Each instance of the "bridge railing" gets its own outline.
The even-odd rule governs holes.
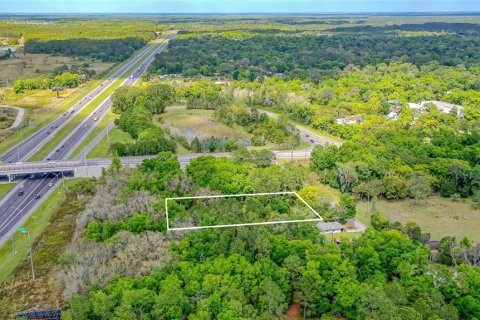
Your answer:
[[[42,162],[38,163],[6,164],[0,165],[0,173],[7,174],[12,174],[20,172],[31,171],[40,171],[44,170],[48,171],[57,170],[61,171],[64,170],[71,170],[77,167],[82,166],[91,166],[96,164],[96,162],[87,161],[87,162],[80,161],[74,160],[76,161],[65,161],[47,162],[49,163]]]

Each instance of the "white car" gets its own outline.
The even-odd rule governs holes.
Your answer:
[[[48,187],[52,187],[53,186],[53,182],[50,182],[48,185]]]

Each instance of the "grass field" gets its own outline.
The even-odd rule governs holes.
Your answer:
[[[154,118],[157,124],[162,124],[164,128],[168,128],[172,135],[183,136],[190,142],[196,137],[203,139],[213,136],[218,137],[228,137],[236,139],[242,139],[250,141],[248,133],[242,132],[241,128],[232,128],[216,121],[213,117],[213,110],[191,109],[187,109],[183,106],[168,107],[165,113]],[[163,119],[163,125],[159,119],[159,118]]]
[[[101,74],[110,68],[114,64],[88,59],[80,59],[75,57],[59,56],[55,56],[44,54],[24,54],[20,53],[17,57],[4,60],[0,60],[0,85],[6,85],[7,77],[10,81],[22,78],[34,78],[42,75],[47,76],[52,76],[54,72],[55,68],[65,65],[80,65],[86,63],[90,65],[89,69],[93,69],[97,74]]]
[[[27,220],[24,225],[25,228],[30,231],[32,242],[44,231],[47,226],[52,215],[59,205],[65,199],[65,195],[62,190],[63,186],[60,184],[58,188],[50,194],[46,200],[35,210]],[[29,247],[28,237],[17,232],[14,235],[17,254],[13,256],[12,245],[11,241],[6,242],[0,249],[0,282],[7,280],[18,265],[27,258]],[[72,186],[79,180],[70,180],[66,182],[66,186]]]
[[[9,184],[0,184],[0,199],[3,198],[4,195],[11,189],[12,189],[15,184],[11,183],[7,183]]]
[[[449,199],[438,197],[432,197],[422,204],[416,205],[413,200],[391,201],[386,201],[382,200],[377,202],[376,207],[380,212],[384,216],[392,221],[398,221],[404,223],[410,220],[414,221],[421,227],[424,232],[430,232],[432,240],[439,240],[443,237],[448,236],[455,236],[458,238],[469,237],[475,241],[480,241],[480,234],[479,230],[480,222],[480,210],[473,209],[470,202],[454,202]],[[370,203],[357,203],[357,218],[366,224],[370,224]]]
[[[118,142],[130,142],[135,140],[129,135],[131,134],[125,132],[115,127],[109,131],[109,142],[106,137],[101,140],[97,145],[87,156],[87,158],[103,158],[113,156],[109,152],[109,147],[111,143]]]

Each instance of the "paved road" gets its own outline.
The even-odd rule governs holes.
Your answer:
[[[25,110],[22,108],[10,106],[1,105],[0,107],[3,108],[14,109],[18,111],[18,113],[14,122],[8,129],[15,129],[20,126],[24,116]]]
[[[325,146],[332,145],[341,146],[342,144],[341,142],[335,141],[325,137],[319,135],[305,128],[298,125],[294,124],[295,128],[299,131],[301,139],[311,144],[311,148],[313,149],[314,145],[319,144]],[[260,109],[256,109],[261,113],[265,113],[270,117],[277,120],[281,117],[272,112]]]
[[[21,161],[28,158],[51,138],[53,134],[69,121],[99,95],[110,85],[120,78],[126,78],[122,85],[133,85],[141,76],[149,64],[153,61],[155,54],[162,50],[167,44],[154,43],[146,48],[86,97],[73,106],[70,110],[5,153],[2,157],[6,163]],[[41,200],[51,190],[50,183],[55,186],[58,181],[54,175],[47,175],[38,179],[25,179],[21,181],[25,188],[24,195],[19,195],[17,187],[9,192],[0,203],[0,245],[4,243],[17,226],[21,224],[40,201],[34,197],[39,194]],[[45,160],[50,161],[67,158],[83,140],[98,122],[106,113],[111,104],[110,94],[106,99],[47,156]],[[146,55],[148,55],[143,64],[131,74],[124,74],[135,64]],[[173,37],[168,34],[161,39]]]

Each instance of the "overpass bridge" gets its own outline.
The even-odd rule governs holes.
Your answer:
[[[102,170],[109,167],[112,162],[112,158],[90,158],[92,159],[76,160],[44,161],[4,164],[0,165],[0,177],[7,177],[9,181],[13,181],[18,177],[22,177],[29,175],[55,173],[66,173],[73,174],[74,177],[98,177],[102,175]],[[220,152],[216,153],[206,153],[176,154],[181,167],[184,169],[192,159],[202,156],[227,157],[231,157],[231,154],[227,152]],[[310,157],[311,147],[304,150],[280,151],[273,151],[277,159],[306,159]],[[153,155],[148,156],[122,157],[120,159],[123,166],[130,167],[137,167],[143,160],[156,157]]]
[[[99,177],[102,173],[102,169],[110,167],[112,160],[111,158],[91,158],[93,159],[79,160],[45,161],[7,164],[0,165],[0,177],[7,177],[11,182],[17,177],[22,177],[26,175],[44,174],[51,173],[71,173],[75,177]],[[185,168],[188,163],[193,159],[202,156],[209,155],[217,157],[230,157],[230,153],[211,153],[209,154],[201,153],[195,154],[181,154],[177,156],[181,167]],[[132,167],[138,166],[143,160],[156,157],[154,156],[137,156],[135,157],[124,157],[120,158],[123,166]]]

